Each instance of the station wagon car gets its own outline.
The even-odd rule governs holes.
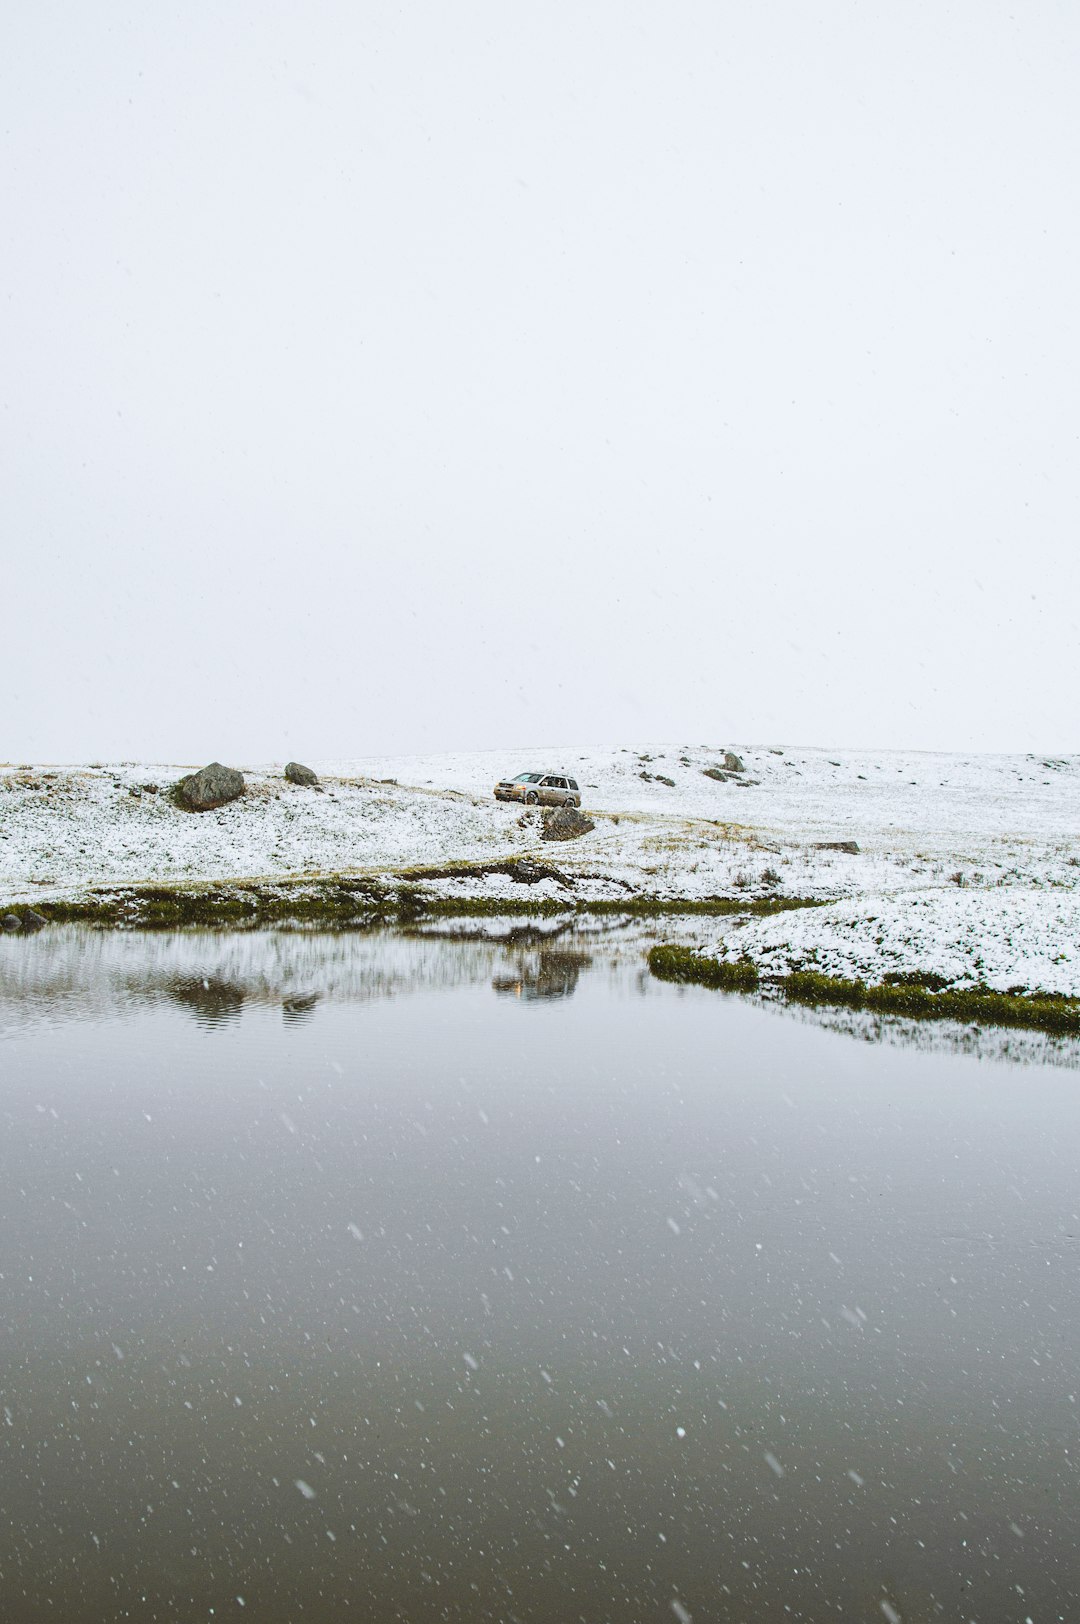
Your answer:
[[[582,804],[579,786],[575,779],[562,773],[520,773],[513,779],[500,781],[495,787],[494,793],[496,800],[523,802],[528,805],[542,804],[552,806],[566,805],[578,807]]]

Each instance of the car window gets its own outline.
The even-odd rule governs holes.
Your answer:
[[[555,787],[557,781],[553,778],[549,776],[542,779],[541,783],[541,787]]]
[[[555,787],[561,789],[567,789],[567,784],[565,778],[555,778],[553,781]]]
[[[577,781],[571,777],[567,782],[570,789],[576,792],[579,788]]]

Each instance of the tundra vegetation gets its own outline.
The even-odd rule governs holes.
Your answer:
[[[276,924],[316,925],[339,929],[443,917],[478,917],[574,914],[649,918],[667,916],[766,916],[792,909],[823,906],[816,898],[746,898],[666,899],[630,895],[612,900],[548,895],[514,897],[440,894],[425,887],[424,882],[472,870],[463,865],[455,869],[421,870],[380,877],[340,877],[279,883],[251,881],[220,884],[102,888],[77,897],[41,901],[37,917],[44,923],[75,923],[101,928],[171,929],[190,926],[244,928]],[[0,915],[26,913],[19,903],[0,907]]]
[[[658,979],[699,985],[727,991],[758,992],[801,1004],[842,1007],[913,1018],[1020,1027],[1069,1036],[1080,1034],[1080,998],[1032,994],[1021,988],[1003,992],[984,986],[951,986],[934,974],[895,973],[876,985],[808,970],[766,977],[749,958],[724,962],[676,945],[659,945],[649,951],[649,968]]]

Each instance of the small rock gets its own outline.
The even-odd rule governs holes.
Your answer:
[[[197,772],[180,780],[177,787],[180,797],[192,810],[199,811],[212,810],[234,800],[244,793],[245,781],[242,772],[213,761]]]
[[[16,932],[21,929],[21,922],[17,915],[10,913],[5,915],[0,920],[0,925],[6,931],[10,933]]]
[[[815,843],[814,849],[840,852],[852,855],[857,855],[861,852],[858,843],[852,839],[847,841],[825,842],[819,842]]]
[[[292,783],[303,786],[317,786],[319,782],[318,775],[310,768],[298,762],[291,761],[284,767],[284,777]]]
[[[729,772],[736,773],[743,773],[745,769],[744,763],[738,755],[730,751],[726,751],[724,755],[723,764],[724,768]]]
[[[544,809],[540,838],[546,841],[563,841],[579,838],[596,828],[594,822],[576,808],[568,806]]]
[[[143,793],[153,795],[159,794],[159,786],[155,783],[146,783],[139,786]]]
[[[44,916],[32,908],[27,910],[23,917],[22,927],[25,932],[35,932],[43,928],[48,922]]]
[[[565,887],[569,887],[571,883],[567,876],[557,869],[527,857],[510,860],[505,864],[491,870],[491,872],[504,872],[513,882],[531,885],[550,879]]]

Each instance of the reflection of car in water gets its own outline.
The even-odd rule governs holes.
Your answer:
[[[521,957],[516,973],[500,975],[493,979],[492,985],[496,993],[528,1001],[568,997],[575,991],[582,970],[589,967],[591,960],[587,955],[555,951],[547,951]]]
[[[581,796],[577,780],[562,774],[533,772],[520,774],[510,780],[502,780],[495,786],[494,795],[497,800],[524,802],[529,805],[539,804],[556,806],[560,805],[581,806]]]

